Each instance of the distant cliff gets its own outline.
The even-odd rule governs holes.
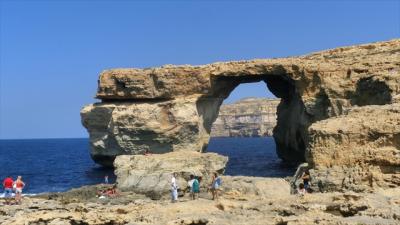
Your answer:
[[[257,98],[246,98],[231,104],[225,104],[221,106],[218,117],[212,126],[211,136],[218,137],[243,137],[266,136],[272,136],[272,131],[276,124],[276,114],[277,106],[281,100],[277,99]]]

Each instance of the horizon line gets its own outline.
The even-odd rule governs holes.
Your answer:
[[[89,139],[89,137],[34,137],[30,138],[0,138],[0,141],[17,140],[37,140],[54,139]]]

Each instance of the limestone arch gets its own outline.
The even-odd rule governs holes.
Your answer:
[[[265,82],[269,90],[277,97],[281,99],[277,109],[277,123],[273,131],[273,137],[275,141],[277,154],[283,161],[295,164],[306,161],[306,152],[308,132],[308,128],[312,122],[312,116],[308,114],[294,80],[284,73],[279,75],[273,74],[250,75],[222,76],[212,77],[211,82],[210,94],[204,97],[199,98],[196,104],[199,115],[202,119],[204,132],[210,136],[212,124],[218,116],[219,110],[222,103],[238,85],[244,83]],[[203,147],[203,152],[207,147],[207,143]]]

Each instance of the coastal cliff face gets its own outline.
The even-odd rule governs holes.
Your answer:
[[[313,169],[312,171],[315,183],[324,191],[334,190],[338,188],[352,189],[358,191],[368,190],[377,187],[391,188],[400,186],[400,104],[396,103],[380,106],[371,106],[355,107],[343,115],[314,123],[309,129],[310,139],[307,155],[309,156],[308,160]]]
[[[276,115],[277,107],[280,101],[279,99],[255,98],[246,98],[231,104],[223,104],[220,108],[218,117],[212,125],[211,136],[218,137],[247,137],[272,136],[274,126],[275,128],[277,116]]]
[[[389,41],[334,49],[299,57],[218,63],[201,66],[167,66],[145,69],[116,69],[104,71],[100,76],[97,96],[102,102],[86,106],[81,110],[82,123],[89,130],[92,156],[97,163],[110,166],[117,155],[130,154],[141,154],[147,149],[154,153],[164,153],[174,151],[202,151],[207,147],[213,123],[216,119],[222,102],[237,85],[244,83],[264,81],[272,93],[281,100],[277,108],[277,124],[273,131],[278,156],[285,161],[294,163],[308,161],[314,170],[317,177],[334,165],[342,171],[348,168],[361,168],[359,174],[363,181],[367,180],[366,168],[370,166],[374,168],[374,173],[387,176],[397,175],[399,166],[398,155],[400,148],[398,142],[398,126],[396,113],[388,113],[400,97],[400,40]],[[355,117],[362,117],[367,115],[372,125],[376,119],[385,115],[386,120],[379,120],[379,127],[395,127],[377,135],[366,133],[367,127],[349,126],[348,130],[330,129],[337,121],[347,125]],[[377,105],[374,112],[370,112],[369,105]],[[397,160],[382,160],[390,155]],[[359,107],[359,114],[354,112],[353,107]],[[345,160],[347,155],[351,155],[351,160]],[[364,150],[363,146],[367,146],[371,151]]]

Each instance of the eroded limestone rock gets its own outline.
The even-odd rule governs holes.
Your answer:
[[[173,172],[177,174],[177,182],[181,192],[185,192],[187,188],[187,183],[190,179],[190,175],[198,176],[202,178],[200,185],[201,188],[207,188],[210,183],[214,172],[223,173],[227,162],[229,158],[213,153],[200,153],[192,151],[182,152],[178,151],[164,154],[144,155],[122,155],[117,157],[114,162],[115,170],[118,186],[122,190],[128,190],[151,197],[153,199],[158,199],[164,196],[169,196],[171,187],[170,184]]]
[[[362,190],[369,189],[375,186],[386,187],[395,187],[400,185],[400,104],[397,103],[388,105],[355,107],[344,115],[317,122],[312,125],[309,130],[310,136],[309,156],[308,160],[314,170],[314,182],[320,182],[323,190],[338,190],[345,189]]]
[[[306,160],[321,172],[323,167],[348,168],[350,163],[357,164],[353,169],[362,174],[359,179],[367,179],[364,172],[376,171],[380,174],[389,174],[397,183],[398,165],[398,142],[397,125],[388,125],[398,120],[392,114],[387,116],[394,120],[383,121],[381,116],[391,112],[390,105],[400,101],[400,39],[348,47],[342,47],[298,57],[218,63],[201,66],[167,66],[145,69],[117,69],[104,71],[100,76],[97,96],[102,102],[84,107],[81,112],[83,124],[90,132],[91,154],[95,161],[104,165],[110,165],[115,156],[122,154],[139,154],[147,149],[157,153],[185,150],[200,152],[206,148],[210,135],[212,124],[217,117],[221,103],[238,84],[244,83],[264,81],[272,93],[281,100],[277,109],[277,124],[273,132],[279,157],[288,162],[298,163]],[[389,130],[364,127],[357,125],[361,120],[351,123],[350,117],[364,117],[362,113],[347,113],[353,106],[387,105],[374,116],[368,117],[370,121],[377,120],[376,124],[394,128]],[[354,124],[354,130],[334,130],[325,134],[336,122]],[[310,125],[328,119],[320,124],[329,123],[326,128]],[[340,118],[331,120],[334,116]],[[389,186],[390,182],[384,182]]]
[[[113,160],[117,155],[128,155],[143,154],[147,149],[153,153],[165,153],[174,151],[187,150],[195,151],[202,148],[208,144],[208,139],[204,137],[200,131],[203,120],[198,114],[195,100],[187,98],[168,101],[156,102],[144,102],[132,104],[126,103],[98,103],[84,107],[81,112],[82,119],[84,126],[88,128],[90,135],[92,149],[91,154],[93,159],[97,162],[104,165],[112,166]]]

